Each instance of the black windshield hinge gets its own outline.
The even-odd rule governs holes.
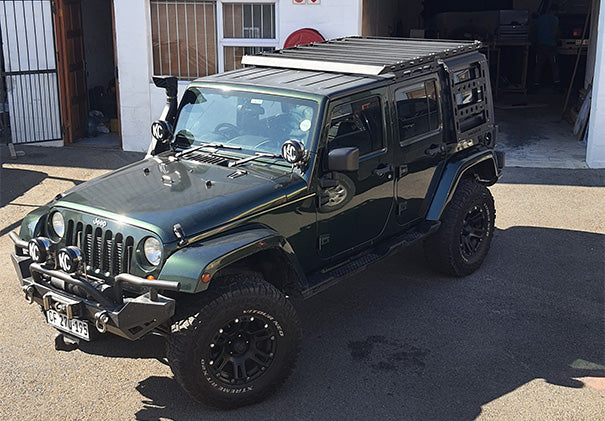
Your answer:
[[[400,216],[402,216],[407,210],[407,206],[408,202],[404,200],[400,200],[398,203],[397,215]]]

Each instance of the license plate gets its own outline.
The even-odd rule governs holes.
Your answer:
[[[53,326],[59,329],[67,332],[77,337],[87,340],[89,340],[89,334],[88,323],[85,321],[74,319],[70,319],[65,315],[57,312],[53,310],[48,310],[46,313],[47,322]]]

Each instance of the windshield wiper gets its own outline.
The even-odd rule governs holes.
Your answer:
[[[196,151],[203,148],[215,148],[228,149],[239,150],[243,149],[239,146],[230,145],[226,144],[218,143],[206,143],[204,144],[189,148],[175,154],[176,159],[177,158],[189,153]]]
[[[278,158],[283,159],[282,155],[267,153],[263,153],[257,152],[254,156],[250,156],[245,158],[240,159],[236,161],[230,162],[227,166],[232,167],[248,162],[253,161],[259,158]]]

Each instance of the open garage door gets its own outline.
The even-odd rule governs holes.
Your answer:
[[[62,139],[57,64],[55,58],[56,54],[53,23],[53,12],[50,0],[0,0],[0,22],[2,46],[2,66],[0,70],[0,91],[0,99],[4,100],[0,107],[2,115],[4,137],[10,137],[10,141],[16,144],[37,142]]]

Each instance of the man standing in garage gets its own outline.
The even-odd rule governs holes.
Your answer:
[[[543,73],[547,68],[550,73],[556,90],[560,90],[560,78],[557,52],[557,48],[559,36],[559,19],[555,14],[559,8],[553,3],[546,12],[539,16],[536,22],[536,61],[533,74],[533,91],[537,90],[541,83]]]

